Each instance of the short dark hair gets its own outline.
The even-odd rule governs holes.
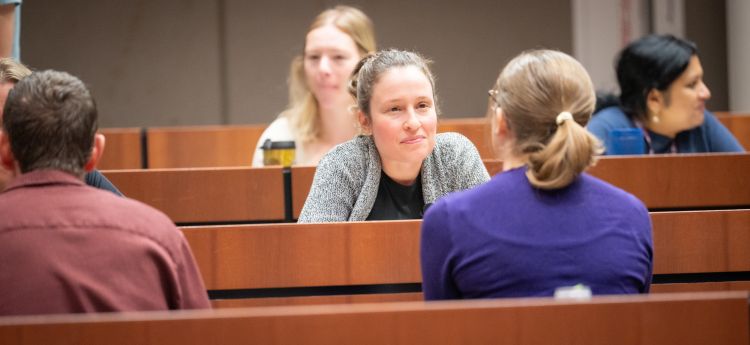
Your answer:
[[[19,164],[22,173],[43,169],[61,170],[79,176],[83,176],[84,166],[90,157],[95,134],[98,128],[98,115],[94,100],[86,86],[77,78],[65,72],[48,70],[35,72],[19,81],[9,93],[4,110],[3,129],[9,138],[12,152]]]
[[[646,98],[649,92],[653,89],[664,91],[686,70],[692,56],[697,55],[697,48],[694,43],[671,35],[649,35],[633,42],[623,49],[618,58],[616,69],[618,82],[621,90],[620,103],[628,117],[639,119],[644,119],[647,113],[646,104]]]

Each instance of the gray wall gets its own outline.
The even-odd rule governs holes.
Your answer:
[[[101,1],[69,0],[36,0],[23,3],[22,60],[34,68],[65,70],[77,75],[91,87],[98,101],[102,127],[145,126],[239,123],[269,123],[284,107],[287,99],[286,82],[289,60],[301,50],[307,25],[320,10],[337,3],[332,1],[161,0]],[[486,108],[486,91],[492,84],[503,64],[522,50],[541,47],[555,48],[571,53],[570,1],[527,0],[522,2],[507,0],[432,1],[400,0],[360,0],[352,2],[370,15],[375,23],[380,47],[395,47],[416,50],[433,59],[443,114],[448,117],[481,116]]]
[[[207,123],[217,123],[220,106],[219,60],[217,32],[217,5],[209,1],[92,1],[76,0],[56,1],[25,1],[22,11],[21,59],[35,69],[51,68],[68,71],[78,76],[90,86],[97,100],[100,111],[102,127],[155,125],[177,125]]]
[[[726,14],[726,2],[713,0],[686,0],[685,5],[685,37],[695,42],[698,47],[702,66],[704,70],[704,80],[712,93],[712,99],[707,102],[707,108],[714,110],[729,110],[728,91]]]

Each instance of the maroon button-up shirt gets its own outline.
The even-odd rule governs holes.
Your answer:
[[[189,247],[183,235],[164,214],[142,203],[89,187],[72,175],[60,171],[44,170],[23,174],[12,181],[0,196],[0,315],[35,314],[209,308],[207,294]]]

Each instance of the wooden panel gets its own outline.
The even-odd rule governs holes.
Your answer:
[[[746,208],[750,206],[750,154],[682,154],[675,155],[602,157],[596,165],[588,170],[589,173],[631,193],[643,201],[649,209],[687,209],[719,207]],[[314,167],[292,168],[294,217],[297,218],[310,189],[314,174]],[[492,176],[502,171],[502,163],[498,160],[484,160],[485,166]]]
[[[157,168],[208,167],[231,166],[250,166],[258,139],[266,126],[262,125],[236,126],[202,126],[149,128],[148,133],[148,143],[149,167]],[[140,128],[118,128],[100,130],[108,137],[105,156],[100,164],[100,169],[133,169],[141,167]],[[495,158],[491,145],[491,135],[486,118],[463,118],[461,119],[440,119],[437,132],[458,132],[470,139],[477,148],[483,160]],[[750,114],[742,114],[717,112],[717,117],[738,139],[746,149],[750,149]]]
[[[720,116],[717,114],[718,120],[722,122],[737,139],[746,150],[750,150],[750,114],[733,114]]]
[[[604,157],[588,172],[633,194],[645,203],[649,209],[668,208],[733,207],[739,208],[750,206],[750,154],[683,154],[673,155],[614,157]]]
[[[225,299],[221,300],[211,300],[213,308],[237,308],[250,307],[273,306],[311,305],[332,304],[372,303],[423,301],[423,293],[394,293],[392,294],[373,294],[351,295],[317,296],[288,297],[272,298]]]
[[[719,282],[697,283],[685,283],[663,284],[651,285],[651,293],[671,293],[694,292],[723,291],[750,291],[750,282],[746,281],[737,281],[735,282]]]
[[[487,170],[491,177],[497,174],[502,172],[502,161],[500,160],[492,159],[494,160],[489,160],[485,159],[483,161]]]
[[[463,119],[441,119],[438,123],[438,132],[457,132],[465,136],[472,141],[479,151],[480,157],[489,159],[495,157],[491,141],[491,131],[485,118],[465,118]]]
[[[750,210],[737,211],[707,211],[672,213],[652,213],[651,217],[654,230],[653,236],[655,251],[654,274],[671,273],[732,272],[745,271],[750,271]]]
[[[113,183],[127,196],[153,206],[166,214],[177,223],[256,221],[272,221],[284,219],[284,195],[282,170],[279,166],[267,168],[206,168],[184,169],[118,170],[104,172],[108,179]]]
[[[425,303],[418,302],[235,309],[205,311],[133,313],[102,315],[73,315],[0,319],[0,341],[4,344],[165,344],[245,344],[249,342],[265,344],[506,344],[601,344],[622,345],[681,344],[745,344],[749,342],[748,293],[734,292],[715,293],[667,294],[594,298],[590,301],[556,301],[549,299],[523,299],[460,301]]]
[[[211,126],[148,128],[148,146],[149,168],[219,167],[226,166],[250,166],[257,142],[266,126],[263,125],[250,125],[246,126]]]
[[[419,266],[419,231],[420,221],[390,221],[386,222],[364,222],[317,224],[266,224],[234,226],[182,228],[190,245],[208,289],[246,289],[400,283],[421,281],[421,272]]]
[[[106,137],[104,153],[97,167],[99,170],[116,169],[138,169],[142,168],[141,149],[141,128],[112,128],[108,129],[102,129],[98,131]]]
[[[183,231],[190,244],[208,290],[362,285],[371,284],[418,283],[421,279],[419,259],[419,235],[420,221],[388,221],[315,224],[265,224],[234,226],[184,227]],[[651,214],[653,225],[655,274],[671,274],[750,271],[750,210],[664,212]],[[350,296],[307,296],[218,302],[217,306],[238,306],[338,303],[378,297]],[[662,288],[658,285],[652,285],[653,291],[708,291],[714,289],[744,289],[750,282],[729,282],[727,283],[687,284]],[[383,301],[394,301],[412,294],[396,294],[384,297]]]
[[[292,196],[293,218],[298,219],[305,202],[310,191],[316,168],[315,166],[295,166],[291,168],[292,184]]]
[[[747,172],[750,167],[750,154],[682,154],[680,155],[633,156],[602,157],[596,165],[588,170],[589,173],[633,194],[641,200],[650,208],[674,208],[731,207],[744,208],[750,206],[750,176]],[[502,172],[502,162],[498,160],[483,160],[490,176]]]

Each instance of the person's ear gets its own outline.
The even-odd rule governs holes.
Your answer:
[[[657,116],[665,106],[665,98],[664,93],[656,89],[651,89],[648,93],[646,97],[646,104],[648,113],[648,117]]]
[[[507,119],[501,107],[496,107],[494,111],[493,122],[492,126],[493,130],[493,136],[498,136],[503,137],[507,136],[509,128],[508,124]]]
[[[84,166],[84,170],[87,172],[93,171],[101,158],[104,150],[105,144],[105,139],[104,135],[97,133],[94,138],[94,142],[91,150],[91,154],[89,159]]]
[[[13,173],[17,172],[16,171],[16,161],[12,151],[10,141],[8,136],[5,131],[0,131],[0,163],[3,168]]]
[[[491,142],[495,155],[499,157],[504,153],[505,146],[510,136],[510,128],[506,117],[501,107],[496,107],[494,110],[494,114],[491,118],[491,127],[492,129]]]
[[[363,111],[359,110],[357,112],[357,117],[360,128],[362,132],[362,134],[366,135],[370,135],[372,132],[372,128],[370,119]]]

